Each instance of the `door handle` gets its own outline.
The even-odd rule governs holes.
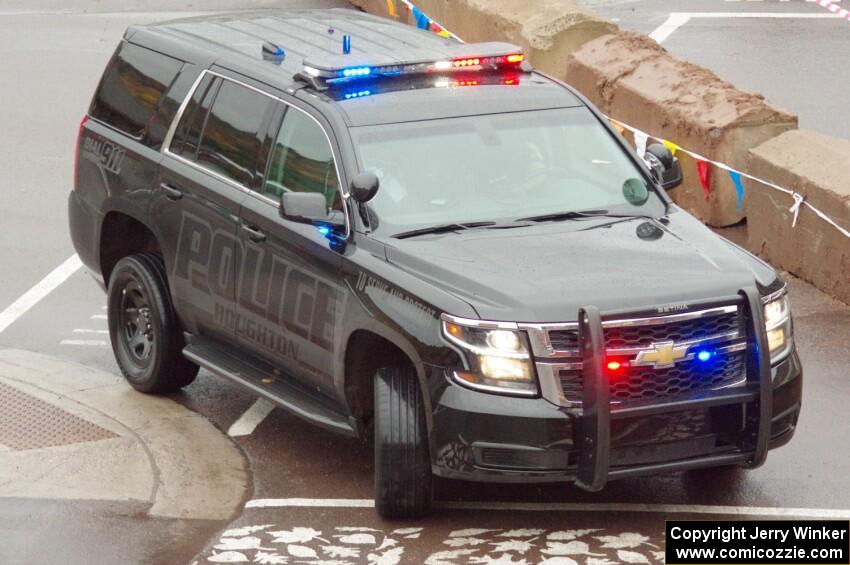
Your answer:
[[[162,183],[160,186],[164,193],[166,197],[170,200],[175,201],[180,200],[183,196],[183,192],[180,190],[167,183]]]
[[[243,223],[241,226],[243,230],[247,233],[250,240],[257,243],[261,243],[266,241],[266,235],[263,231],[259,229]]]

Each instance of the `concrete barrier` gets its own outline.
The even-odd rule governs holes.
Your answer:
[[[748,248],[773,264],[810,282],[822,290],[845,302],[850,304],[850,240],[806,207],[801,207],[796,227],[792,227],[793,214],[789,210],[794,201],[791,197],[771,189],[755,187],[750,190],[748,209]],[[796,130],[785,133],[758,146],[750,151],[748,172],[804,195],[806,200],[827,214],[843,227],[850,227],[850,141],[826,136],[803,130]]]
[[[562,77],[568,55],[590,40],[617,31],[617,26],[608,20],[580,6],[573,0],[415,0],[415,4],[429,16],[468,42],[505,41],[520,45],[536,68]],[[387,0],[349,0],[352,4],[377,15],[389,16]],[[406,17],[405,7],[399,0],[395,0],[399,18]]]
[[[653,40],[641,34],[622,32],[593,39],[568,57],[565,79],[611,116],[646,132],[662,136],[704,156],[744,170],[748,150],[786,131],[797,127],[797,117],[772,106],[759,95],[741,91],[708,70],[672,56]],[[746,216],[747,202],[739,210],[735,188],[724,171],[713,169],[708,200],[699,182],[694,160],[679,153],[685,176],[684,184],[670,193],[675,200],[706,223],[715,226],[727,226],[741,221]]]

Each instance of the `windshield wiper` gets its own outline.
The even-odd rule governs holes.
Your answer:
[[[523,221],[540,222],[568,220],[599,217],[614,218],[639,218],[654,219],[652,216],[640,214],[620,214],[612,213],[607,210],[586,210],[584,211],[575,211],[559,212],[535,216],[519,218],[515,221],[519,222]]]
[[[494,226],[496,223],[492,221],[480,221],[482,222],[459,223],[452,223],[442,224],[420,228],[394,234],[391,237],[398,239],[403,239],[423,235],[444,233],[455,232],[480,227]]]

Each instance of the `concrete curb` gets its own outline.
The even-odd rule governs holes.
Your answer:
[[[70,445],[34,451],[2,451],[0,455],[13,463],[4,465],[6,477],[0,474],[0,496],[138,501],[148,503],[147,514],[152,517],[209,520],[226,520],[238,514],[250,488],[248,464],[241,451],[206,419],[168,398],[149,396],[136,392],[119,377],[80,365],[22,350],[0,350],[0,381],[19,390],[113,433],[119,439]],[[62,469],[32,480],[32,468],[50,457],[55,457]],[[105,450],[99,454],[112,458],[107,462],[95,460],[93,450]],[[17,476],[3,482],[9,473]]]

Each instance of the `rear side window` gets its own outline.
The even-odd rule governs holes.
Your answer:
[[[221,80],[218,89],[206,120],[195,160],[198,164],[245,186],[250,187],[257,168],[261,149],[260,131],[265,132],[265,118],[273,102],[271,98],[256,91],[227,80]]]
[[[171,109],[160,106],[164,93],[176,78],[183,65],[181,61],[130,43],[123,43],[105,71],[90,111],[91,116],[137,139],[141,140],[149,124],[160,119],[167,120],[168,116],[157,116],[158,112],[168,113]]]
[[[221,81],[220,79],[213,80],[213,75],[206,75],[196,89],[191,99],[185,109],[171,144],[168,151],[194,161],[196,157],[199,143],[208,116],[209,110]]]

